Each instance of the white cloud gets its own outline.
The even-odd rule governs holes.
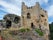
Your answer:
[[[53,23],[51,22],[53,21],[49,22],[49,24]]]
[[[4,0],[0,0],[0,5],[2,5],[5,9],[1,9],[7,12],[13,14],[21,15],[21,2],[24,1],[26,3],[26,5],[30,6],[35,5],[36,2],[39,2],[42,5],[43,3],[46,3],[47,4],[48,3],[48,0],[10,0],[11,2],[8,3],[7,1],[4,1]],[[53,5],[50,6],[47,9],[49,17],[53,16]],[[51,23],[51,21],[49,23]],[[8,0],[9,1],[9,0]]]
[[[37,0],[38,2],[42,3],[45,2],[43,3],[48,3],[48,0]]]
[[[12,13],[15,14],[20,15],[21,11],[20,13],[21,9],[21,8],[16,5],[9,3],[8,3],[4,1],[0,0],[0,5],[1,5],[5,8],[8,13]],[[18,0],[14,1],[17,2],[17,1]],[[22,0],[18,1],[21,2],[21,1]],[[14,0],[10,0],[12,1]],[[20,5],[20,4],[19,3],[19,5]]]
[[[46,4],[47,2],[48,4],[48,0],[44,0]]]
[[[48,1],[49,0],[23,0],[28,6],[35,5],[36,2],[38,2],[42,5],[44,3],[46,3],[47,5]]]
[[[49,18],[50,17],[52,17],[53,15],[53,5],[49,6],[47,9]]]
[[[50,25],[53,21],[53,5],[49,5],[51,6],[48,6],[46,10],[47,10],[49,19],[49,21]]]
[[[12,2],[7,3],[9,2],[2,0],[0,0],[0,1],[0,5],[1,5],[5,8],[8,13],[13,13],[14,14],[21,15],[21,2],[24,1],[26,3],[28,4],[26,5],[30,5],[30,6],[36,3],[34,2],[38,2],[37,1],[42,4],[43,2],[47,3],[48,1],[49,0],[7,0]]]

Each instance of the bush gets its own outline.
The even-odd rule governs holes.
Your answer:
[[[36,32],[41,36],[43,36],[43,32],[39,29],[35,29]]]
[[[22,32],[26,32],[27,31],[23,28],[19,30]]]
[[[29,28],[25,29],[27,30],[27,32],[31,30]]]

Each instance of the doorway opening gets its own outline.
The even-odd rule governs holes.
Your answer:
[[[31,28],[35,29],[34,28],[34,24],[32,23],[31,23]]]
[[[15,16],[14,23],[16,23],[16,24],[20,22],[20,17],[18,15],[16,18]]]
[[[9,20],[7,20],[6,23],[6,28],[10,28],[12,24],[13,23]]]

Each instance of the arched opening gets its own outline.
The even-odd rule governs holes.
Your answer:
[[[35,27],[33,23],[31,23],[31,28],[35,29],[33,28]]]
[[[41,15],[41,17],[44,17],[44,15]]]
[[[12,23],[10,20],[7,20],[6,23],[6,28],[7,28],[11,27]]]
[[[15,17],[14,19],[14,23],[19,23],[20,19],[19,15],[18,17]]]
[[[27,13],[27,18],[30,19],[31,18],[30,13]]]

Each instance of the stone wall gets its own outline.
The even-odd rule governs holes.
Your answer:
[[[22,10],[21,19],[21,23],[23,27],[24,25],[24,28],[33,28],[31,29],[35,28],[33,29],[38,28],[42,31],[45,31],[45,37],[47,34],[47,38],[48,40],[49,30],[48,18],[47,11],[46,11],[39,6],[41,5],[37,2],[35,6],[29,7],[26,6],[24,2],[22,4]]]

